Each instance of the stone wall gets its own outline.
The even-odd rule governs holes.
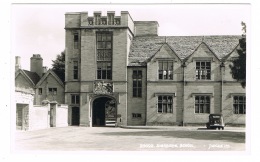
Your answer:
[[[61,104],[63,105],[57,105],[56,110],[56,127],[63,127],[68,126],[68,105],[67,105]]]
[[[129,66],[127,75],[128,75],[127,97],[127,125],[145,125],[146,123],[146,97],[147,91],[146,86],[147,88],[146,81],[146,68],[144,67],[130,67]],[[133,70],[141,70],[142,72],[142,92],[141,97],[133,97],[133,77],[132,79]],[[136,114],[141,114],[141,117],[139,118],[135,118],[133,117],[133,113]]]
[[[48,105],[44,106],[40,105],[35,105],[30,109],[29,110],[29,130],[32,130],[45,129],[50,127],[50,122],[49,111],[49,107]]]

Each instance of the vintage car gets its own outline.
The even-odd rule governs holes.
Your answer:
[[[207,129],[218,129],[216,128],[224,130],[224,125],[225,127],[224,123],[223,116],[222,114],[210,114],[209,117],[209,122],[207,123],[206,124]]]

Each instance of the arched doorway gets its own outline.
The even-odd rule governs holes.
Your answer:
[[[107,97],[98,97],[100,98],[96,98],[93,102],[92,110],[92,125],[93,127],[106,126],[115,126],[116,124],[116,103],[115,99],[114,99]]]

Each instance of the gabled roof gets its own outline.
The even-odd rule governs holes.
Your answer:
[[[173,48],[166,42],[164,43],[162,43],[161,47],[153,54],[155,55],[153,55],[149,58],[148,58],[146,62],[148,62],[153,59],[153,56],[154,58],[156,54],[162,49],[164,45],[168,46],[170,49],[174,54],[175,56],[176,54],[177,58],[181,60],[181,59],[178,54],[177,56],[176,53],[174,50],[175,49],[171,49]]]
[[[243,37],[241,36],[205,36],[204,39],[205,44],[209,45],[208,46],[218,57],[220,59],[231,53],[236,48],[239,43],[239,39]]]
[[[238,44],[241,36],[165,36],[138,36],[133,39],[130,49],[128,60],[128,66],[145,66],[147,62],[161,47],[166,42],[171,48],[178,56],[180,59],[184,59],[192,54],[198,47],[203,41],[216,56],[216,57],[220,59],[231,53]]]
[[[48,76],[51,75],[53,76],[62,87],[64,87],[64,85],[60,78],[57,76],[55,72],[50,69],[49,69],[39,81],[36,85],[36,87],[40,86],[41,85],[43,81],[45,81]]]
[[[40,79],[39,75],[35,72],[31,72],[26,70],[23,70],[26,74],[33,82],[35,85],[37,84]]]
[[[36,85],[40,79],[39,75],[35,72],[31,72],[26,70],[20,69],[19,70],[16,74],[16,78],[19,74],[22,74],[28,81],[34,85]]]

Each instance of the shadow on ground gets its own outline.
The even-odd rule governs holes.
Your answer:
[[[159,136],[169,138],[184,138],[198,140],[216,140],[232,142],[237,143],[245,143],[245,132],[241,132],[223,131],[211,131],[200,129],[200,131],[177,131],[165,130],[145,131],[122,132],[109,132],[99,133],[106,136],[108,135],[113,136],[148,136],[146,137],[153,136]]]

